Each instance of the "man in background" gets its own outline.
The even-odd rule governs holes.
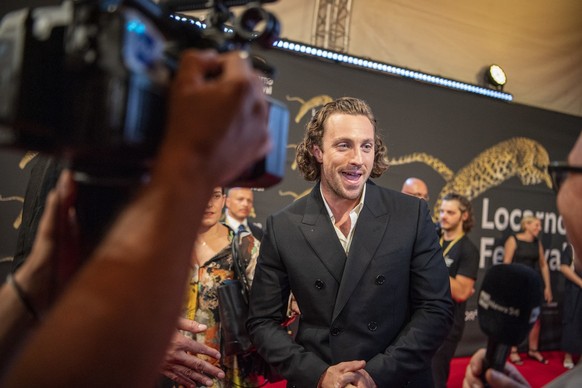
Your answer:
[[[244,231],[250,231],[253,236],[260,241],[262,238],[264,233],[261,225],[257,223],[248,222],[248,218],[253,209],[254,197],[253,191],[249,188],[236,187],[228,189],[226,201],[225,218],[224,223],[237,233]]]
[[[440,209],[439,217],[442,234],[440,241],[443,251],[444,260],[449,272],[449,277],[451,292],[454,303],[454,323],[449,334],[434,356],[432,362],[433,379],[436,388],[445,388],[449,376],[450,364],[463,333],[465,322],[466,301],[474,293],[474,284],[477,277],[479,260],[479,251],[467,236],[474,224],[474,218],[470,201],[464,196],[454,193],[449,193],[443,198]]]
[[[405,180],[402,187],[401,192],[410,195],[423,199],[427,202],[429,199],[429,194],[427,186],[425,182],[418,178],[410,177]]]

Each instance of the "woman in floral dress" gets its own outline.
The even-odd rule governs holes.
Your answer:
[[[184,316],[207,326],[207,330],[196,335],[196,340],[221,351],[221,328],[219,314],[217,288],[225,280],[235,278],[231,250],[231,243],[236,234],[223,224],[219,222],[225,202],[224,190],[218,186],[213,192],[205,212],[194,246],[192,261],[193,266]],[[250,358],[241,356],[227,356],[223,354],[221,360],[205,359],[223,369],[226,375],[224,380],[215,379],[213,387],[258,387],[260,380],[259,376],[251,372]],[[240,239],[240,260],[249,281],[252,282],[259,250],[259,243],[249,232],[235,237]],[[204,354],[197,357],[205,358]]]

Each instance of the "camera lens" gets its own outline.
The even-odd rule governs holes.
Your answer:
[[[280,30],[280,23],[276,17],[262,8],[256,7],[251,7],[242,12],[235,22],[235,30],[238,35],[245,40],[257,42],[266,48],[271,47],[274,42],[279,38]]]

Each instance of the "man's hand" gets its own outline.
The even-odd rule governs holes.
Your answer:
[[[485,376],[487,382],[491,388],[529,388],[530,386],[517,369],[509,363],[506,362],[504,374],[491,368],[486,371]],[[480,349],[473,355],[467,368],[463,384],[463,388],[476,388],[485,387],[484,382],[478,377],[482,374],[483,368],[483,364],[485,357],[486,349]]]
[[[78,228],[73,205],[75,198],[76,190],[71,171],[65,170],[61,173],[56,187],[48,193],[44,211],[42,215],[31,251],[20,270],[15,275],[16,280],[24,289],[38,313],[42,316],[51,308],[53,302],[74,272],[79,264],[78,249]],[[67,269],[66,274],[62,270]]]
[[[179,70],[174,80],[165,144],[160,155],[162,160],[172,160],[171,170],[179,164],[181,170],[194,177],[212,182],[211,186],[224,185],[235,179],[253,162],[264,156],[270,147],[268,131],[268,106],[262,90],[262,83],[253,70],[246,52],[232,52],[219,55],[211,51],[198,52],[191,50],[183,53]],[[200,168],[202,159],[204,168]]]
[[[356,372],[356,380],[357,380],[355,384],[349,384],[345,387],[354,386],[358,388],[376,388],[377,386],[372,378],[369,374],[365,369],[362,369]]]
[[[351,387],[374,388],[376,385],[369,374],[363,369],[366,364],[364,360],[358,360],[356,361],[349,361],[330,366],[322,376],[318,388],[344,388]]]
[[[216,359],[220,359],[220,353],[214,349],[187,337],[177,331],[172,339],[168,350],[167,350],[161,373],[177,383],[187,386],[197,386],[198,383],[210,387],[213,383],[211,377],[221,379],[225,377],[224,371],[201,359],[195,355],[202,354],[212,357]],[[178,324],[178,329],[195,334],[207,330],[206,326],[191,320],[180,318]]]
[[[547,303],[548,303],[552,302],[553,298],[551,287],[545,287],[544,290],[544,298]]]
[[[288,308],[288,316],[291,317],[302,314],[298,306],[298,304],[293,294],[291,294],[290,297]]]

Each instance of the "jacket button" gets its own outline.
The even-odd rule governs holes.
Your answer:
[[[375,282],[377,285],[381,285],[385,283],[385,276],[381,275],[378,275],[375,280]]]
[[[378,327],[378,326],[377,322],[372,321],[368,323],[368,329],[371,331],[376,331]]]
[[[331,334],[332,336],[336,336],[340,334],[342,330],[341,329],[336,327],[337,328],[332,328],[331,330]]]
[[[325,288],[325,284],[322,280],[318,279],[317,279],[314,284],[316,289],[320,290],[324,288]]]

